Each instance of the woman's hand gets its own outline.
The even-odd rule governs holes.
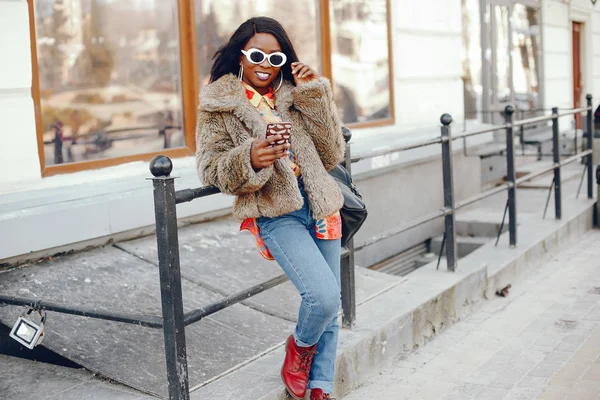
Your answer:
[[[319,78],[319,76],[317,72],[307,65],[300,62],[295,62],[291,64],[292,70],[293,75],[297,86],[302,85]]]
[[[289,153],[290,144],[286,143],[279,145],[274,145],[275,142],[282,140],[282,135],[277,135],[275,136],[271,136],[266,139],[257,139],[253,141],[251,148],[251,153],[250,155],[252,168],[256,171],[267,167],[273,164],[278,159],[290,156]]]

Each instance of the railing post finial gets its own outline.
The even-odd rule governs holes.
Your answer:
[[[344,126],[342,128],[342,134],[344,139],[346,143],[349,143],[351,139],[352,135],[351,130]]]
[[[515,111],[515,107],[511,104],[508,104],[505,108],[505,115],[510,116],[512,116],[513,115]]]
[[[173,169],[173,164],[169,157],[162,155],[157,155],[150,161],[149,168],[150,171],[153,176],[159,178],[165,178],[169,176]]]
[[[451,115],[447,113],[446,113],[441,116],[440,121],[444,126],[449,126],[453,121],[453,119]]]

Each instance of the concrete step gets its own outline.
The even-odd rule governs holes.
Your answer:
[[[106,382],[83,369],[76,369],[57,366],[25,359],[7,356],[0,354],[0,369],[2,373],[0,380],[0,395],[2,399],[53,400],[97,399],[124,400],[151,400],[157,398],[144,395],[120,384]]]

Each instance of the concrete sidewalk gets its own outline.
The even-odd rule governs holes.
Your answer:
[[[496,297],[482,304],[477,311],[448,329],[432,341],[412,354],[404,354],[396,357],[391,368],[383,370],[358,389],[342,399],[346,400],[374,399],[417,400],[463,400],[471,399],[494,400],[596,400],[600,398],[600,246],[600,230],[588,234],[572,247],[548,259],[514,287],[507,298]]]

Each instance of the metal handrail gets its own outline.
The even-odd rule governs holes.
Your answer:
[[[95,308],[83,307],[77,307],[69,306],[60,303],[42,300],[37,300],[11,296],[0,295],[0,304],[23,306],[66,314],[81,316],[131,324],[152,328],[163,328],[163,321],[162,317],[124,313],[113,311],[100,311]]]
[[[508,199],[504,215],[509,214],[509,243],[516,246],[517,218],[515,203],[516,189],[519,185],[554,170],[554,182],[560,182],[560,167],[585,157],[588,180],[588,198],[593,198],[592,145],[592,96],[587,95],[588,106],[560,114],[558,108],[552,108],[552,115],[513,121],[514,106],[507,106],[505,110],[505,124],[498,125],[456,135],[451,134],[452,117],[446,113],[442,116],[441,136],[376,150],[351,155],[350,144],[346,144],[345,167],[351,172],[351,163],[365,159],[438,144],[442,146],[442,165],[444,188],[444,208],[374,236],[356,247],[352,241],[341,253],[342,307],[343,327],[351,327],[355,321],[354,253],[374,244],[398,235],[411,229],[439,218],[444,218],[444,234],[440,258],[445,248],[447,267],[450,271],[455,271],[457,266],[455,224],[455,214],[457,210],[506,190],[508,191]],[[184,313],[183,309],[176,208],[177,204],[220,193],[218,188],[210,186],[179,190],[175,191],[174,178],[170,176],[173,162],[164,156],[157,156],[152,160],[150,169],[153,175],[155,213],[163,317],[100,311],[82,307],[71,307],[58,303],[0,295],[0,304],[23,305],[38,309],[140,325],[152,328],[163,328],[170,396],[171,400],[189,400],[185,337],[185,327],[217,312],[281,284],[287,281],[287,277],[283,274],[233,294],[203,307]],[[454,201],[452,162],[452,143],[456,140],[501,130],[506,130],[507,182],[459,202]],[[517,179],[515,175],[513,128],[545,121],[552,121],[553,151],[554,164]],[[587,112],[587,150],[560,161],[558,118]],[[561,185],[554,185],[556,219],[561,219]],[[498,235],[502,232],[503,220]],[[351,137],[347,133],[346,141]]]
[[[407,144],[403,144],[375,150],[354,154],[351,158],[351,162],[354,163],[366,159],[419,148],[443,143],[444,139],[440,137],[424,139]],[[456,140],[487,133],[495,132],[504,129],[525,125],[533,124],[539,122],[552,120],[556,116],[551,115],[549,116],[537,117],[513,122],[512,124],[507,124],[497,125],[451,136],[451,140]],[[177,203],[189,202],[198,198],[214,194],[220,193],[219,189],[213,186],[204,186],[196,188],[179,190],[176,193]],[[559,114],[557,116],[562,117],[592,110],[592,106],[573,110],[567,113]]]

